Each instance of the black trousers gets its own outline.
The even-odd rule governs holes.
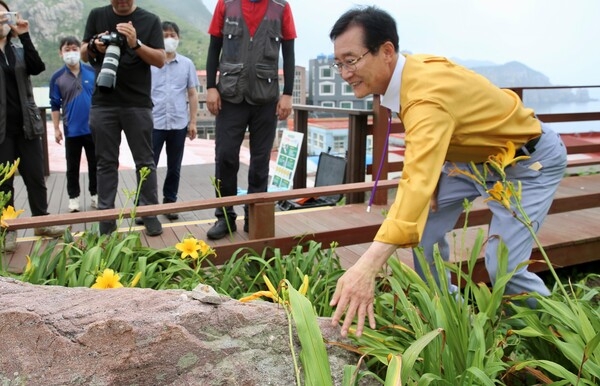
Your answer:
[[[0,145],[0,164],[4,165],[8,162],[13,163],[16,159],[20,159],[18,170],[23,180],[26,187],[30,209],[33,216],[47,215],[47,190],[45,182],[44,169],[43,146],[41,137],[31,140],[25,139],[23,132],[17,134],[7,133],[5,139]],[[7,204],[14,207],[14,189],[13,184],[14,180],[14,176],[0,185],[0,191],[5,193],[10,193],[11,197]],[[21,208],[14,208],[17,210]]]
[[[237,176],[239,169],[239,153],[246,131],[249,131],[250,157],[250,163],[248,175],[248,193],[265,192],[268,186],[270,158],[276,132],[277,119],[276,114],[277,100],[265,105],[252,105],[244,102],[237,104],[227,102],[222,100],[221,110],[216,118],[215,157],[215,175],[218,184],[217,188],[219,196],[233,196],[237,194]],[[229,218],[234,220],[237,216],[233,208],[227,206],[226,211]],[[215,212],[216,218],[224,218],[223,208],[216,208]]]
[[[135,107],[101,106],[92,106],[90,113],[90,123],[95,145],[97,165],[98,209],[111,209],[115,207],[115,201],[118,187],[119,149],[123,132],[127,139],[136,167],[137,182],[140,183],[140,168],[147,167],[151,172],[141,187],[139,193],[139,205],[149,205],[158,203],[156,170],[152,147],[152,140],[153,120],[151,108]],[[116,221],[100,221],[100,234],[106,234],[112,232],[116,227]]]
[[[92,134],[65,138],[65,151],[67,167],[66,175],[67,177],[67,191],[70,198],[76,198],[80,196],[81,191],[79,182],[82,151],[84,148],[88,166],[88,179],[89,181],[88,188],[91,195],[97,195],[96,162],[94,143]]]

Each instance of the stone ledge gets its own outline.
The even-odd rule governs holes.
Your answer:
[[[32,285],[8,278],[0,278],[0,384],[55,385],[276,385],[287,386],[295,384],[294,368],[289,347],[288,324],[284,311],[275,304],[264,302],[243,303],[229,298],[206,302],[194,298],[191,291],[126,288],[107,290]],[[335,384],[341,384],[343,365],[358,363],[358,356],[331,345],[328,349]],[[338,329],[330,327],[328,319],[319,319],[324,338],[328,340],[339,340]],[[296,354],[300,348],[296,342]]]

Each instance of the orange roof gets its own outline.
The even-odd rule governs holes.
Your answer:
[[[308,118],[308,124],[310,125],[327,129],[341,129],[348,128],[348,118]]]

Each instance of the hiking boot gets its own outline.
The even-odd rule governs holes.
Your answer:
[[[243,228],[244,232],[248,233],[249,231],[249,221],[247,215],[244,219],[244,224]]]
[[[177,213],[167,213],[163,215],[170,220],[175,220],[179,219],[179,214]],[[164,198],[163,199],[163,204],[169,203],[173,203],[176,201]]]
[[[98,205],[98,198],[97,194],[95,195],[91,195],[90,200],[90,204],[91,208],[93,208],[97,209]]]
[[[179,218],[179,214],[177,213],[169,213],[165,214],[165,217],[170,220],[178,220]]]
[[[36,236],[40,236],[53,238],[57,238],[63,236],[66,228],[63,226],[45,226],[43,227],[35,228],[34,231],[34,235]]]
[[[150,217],[147,217],[143,218],[143,223],[144,221],[146,235],[152,237],[160,235],[163,233],[162,225],[158,219],[154,216]]]
[[[216,240],[221,239],[227,235],[229,231],[234,232],[238,229],[236,225],[235,220],[229,220],[229,224],[231,229],[228,229],[227,222],[224,218],[216,220],[218,221],[209,229],[207,233],[207,237],[212,240]]]
[[[7,231],[4,236],[4,238],[3,251],[6,252],[11,253],[15,251],[17,246],[17,232],[15,231]]]
[[[70,198],[68,208],[69,208],[69,212],[73,213],[74,212],[78,212],[80,208],[79,199],[79,197],[74,197],[76,198]]]
[[[138,225],[143,225],[144,223],[144,222],[143,218],[139,217],[136,217],[135,220],[135,224]]]
[[[99,231],[100,235],[108,235],[117,230],[117,228],[116,221],[112,220],[109,220],[105,221],[100,221],[99,224]]]

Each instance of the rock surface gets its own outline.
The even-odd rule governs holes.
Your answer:
[[[131,288],[104,290],[50,286],[36,286],[6,278],[0,278],[0,384],[9,385],[241,385],[295,385],[294,366],[289,346],[288,322],[284,311],[276,305],[264,302],[242,303],[228,298],[220,299],[207,289],[200,291],[206,294],[175,290],[161,291]],[[336,385],[340,383],[344,364],[357,364],[358,358],[353,354],[332,346],[327,348]],[[330,328],[328,319],[319,320],[324,337],[329,340],[339,340],[338,330]],[[296,357],[300,350],[296,342]]]

